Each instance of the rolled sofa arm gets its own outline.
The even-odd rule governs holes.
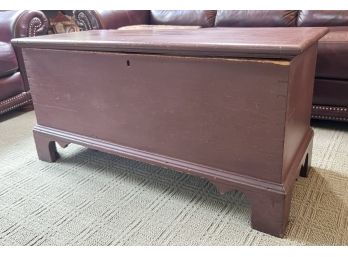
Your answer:
[[[0,41],[6,42],[10,42],[12,38],[23,37],[29,37],[47,34],[48,29],[49,25],[45,14],[40,11],[22,10],[18,11],[6,11],[0,12]]]
[[[143,24],[149,24],[149,19],[150,11],[142,10],[80,10],[74,10],[73,13],[77,24],[80,28],[82,30],[110,29],[116,29],[123,26]]]

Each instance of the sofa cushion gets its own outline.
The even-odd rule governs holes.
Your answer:
[[[297,11],[275,10],[270,11],[250,10],[219,10],[216,15],[215,24],[216,27],[274,27],[295,26],[297,18]]]
[[[19,71],[9,76],[2,78],[0,78],[0,101],[2,101],[21,93],[24,92],[24,89],[22,77]]]
[[[4,77],[10,75],[14,73],[18,70],[18,66],[16,56],[12,46],[8,43],[0,42],[0,77]]]
[[[146,25],[134,25],[126,26],[118,28],[118,30],[181,30],[194,29],[198,29],[202,27],[198,26],[187,26],[169,25],[150,25],[144,24]]]
[[[299,11],[297,25],[305,27],[322,26],[326,27],[331,26],[348,26],[348,11],[328,10],[306,10],[302,11]]]
[[[152,10],[150,16],[150,24],[163,25],[186,25],[193,26],[210,27],[214,25],[214,21],[216,13],[216,11],[202,10]]]
[[[318,46],[318,51],[317,64],[316,77],[324,78],[343,79],[348,79],[348,31],[334,31],[329,33],[320,40]]]
[[[313,100],[313,104],[318,105],[331,106],[335,106],[348,107],[348,103],[347,99],[348,93],[348,81],[341,80],[323,79],[318,79],[318,77],[315,81]]]

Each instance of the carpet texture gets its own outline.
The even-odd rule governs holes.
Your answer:
[[[246,198],[240,192],[232,192],[220,196],[213,185],[204,180],[191,176],[73,145],[69,146],[65,149],[58,149],[63,157],[53,164],[38,161],[31,130],[35,122],[34,112],[8,114],[0,119],[0,245],[348,245],[348,124],[314,124],[315,131],[312,167],[309,178],[299,178],[294,189],[289,225],[284,240],[250,229],[250,209]]]

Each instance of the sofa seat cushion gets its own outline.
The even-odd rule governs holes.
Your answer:
[[[318,46],[318,53],[317,64],[316,77],[323,78],[340,79],[347,80],[348,78],[348,31],[334,31],[329,33],[320,40]]]
[[[2,101],[19,94],[23,92],[24,92],[24,87],[22,77],[20,73],[21,72],[17,72],[7,77],[0,78],[0,101]]]
[[[332,106],[348,107],[348,103],[347,99],[348,95],[348,81],[341,80],[323,79],[316,79],[315,82],[313,100],[313,104],[317,105]]]
[[[18,65],[15,53],[11,44],[2,42],[0,42],[0,77],[5,77],[10,75],[14,73],[18,70]]]

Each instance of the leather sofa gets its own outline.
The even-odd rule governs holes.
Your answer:
[[[17,55],[21,53],[16,51],[11,44],[11,39],[18,37],[27,37],[47,34],[48,28],[48,21],[45,15],[39,11],[1,11],[0,14],[0,114],[4,113],[31,103],[31,98],[27,81],[23,80],[22,73],[19,68],[20,65],[17,60]]]
[[[115,10],[101,11],[95,10],[75,10],[73,13],[81,30],[104,29],[117,29],[124,26],[145,24],[160,25],[185,25],[205,27],[291,27],[295,26],[304,27],[312,27],[316,26],[325,27],[329,27],[330,31],[319,43],[315,83],[313,100],[312,119],[319,119],[343,121],[348,121],[348,11],[314,11],[298,10],[284,11],[280,10],[264,11],[218,10],[220,11],[206,10],[201,10],[197,11],[193,10],[178,11],[144,10],[125,11]]]

